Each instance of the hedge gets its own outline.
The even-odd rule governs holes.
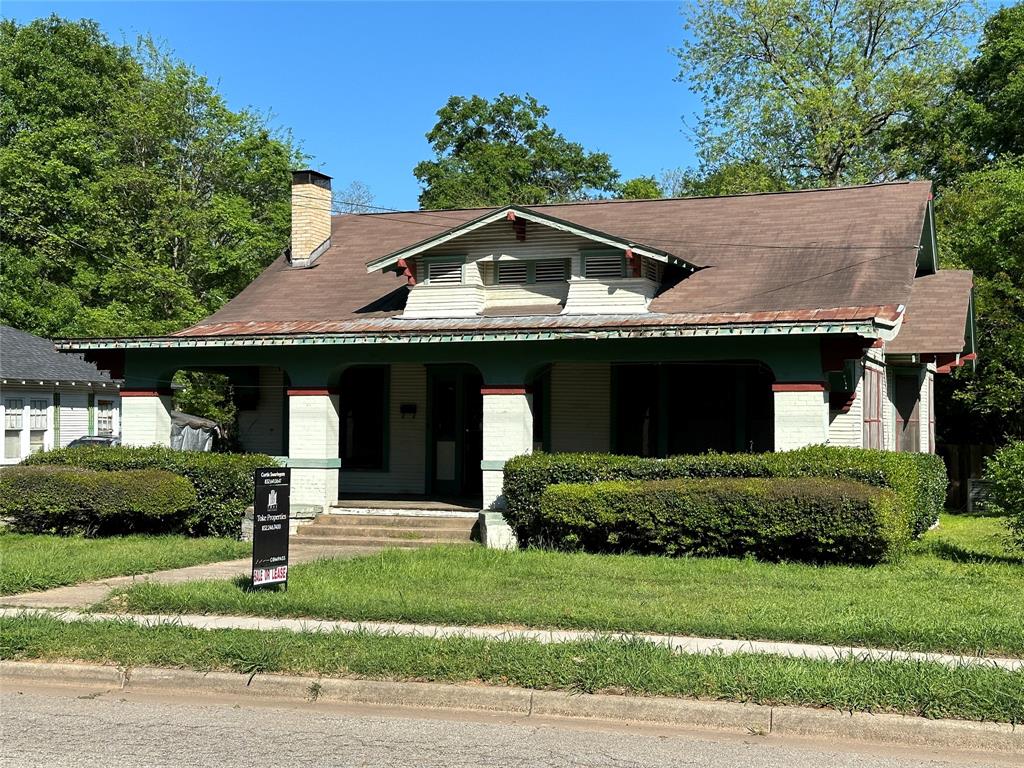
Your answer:
[[[913,535],[921,534],[936,522],[944,504],[947,481],[945,466],[940,458],[932,454],[900,453],[845,447],[814,446],[786,452],[751,454],[710,453],[661,459],[603,454],[537,454],[515,457],[506,463],[504,473],[504,493],[507,505],[506,517],[523,543],[543,543],[547,535],[539,515],[541,495],[548,486],[558,483],[588,483],[610,480],[649,480],[681,478],[740,477],[811,477],[850,480],[893,490],[906,513]]]
[[[10,528],[15,532],[100,535],[104,534],[163,531],[180,527],[182,518],[196,505],[197,495],[191,483],[185,478],[162,470],[148,469],[107,472],[73,467],[47,466],[13,466],[0,471],[0,517],[5,518]]]
[[[547,487],[541,496],[540,513],[550,544],[560,549],[666,555],[733,556],[753,555],[764,560],[791,560],[818,563],[851,563],[868,564],[896,560],[911,540],[907,508],[899,504],[893,492],[850,481],[809,478],[716,478],[645,481],[610,481],[588,484],[558,484]]]
[[[1018,545],[1024,548],[1024,441],[1015,441],[1004,446],[986,460],[983,476],[990,484],[984,503],[986,509],[993,513],[1007,516],[1007,523]]]
[[[120,447],[86,447],[68,448],[33,454],[24,463],[38,465],[46,464],[72,466],[100,470],[161,469],[188,479],[195,489],[197,500],[184,517],[181,529],[177,532],[195,536],[240,536],[243,512],[253,501],[253,472],[258,468],[278,464],[271,456],[256,454],[239,454],[175,451],[165,447]]]

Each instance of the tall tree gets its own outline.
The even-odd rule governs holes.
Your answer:
[[[621,199],[654,199],[664,197],[664,190],[658,180],[652,176],[641,176],[627,180],[621,184],[616,196]]]
[[[0,321],[47,336],[157,334],[179,329],[216,309],[250,282],[286,246],[289,229],[288,170],[296,156],[288,137],[272,134],[263,118],[248,111],[232,112],[203,76],[144,41],[136,50],[112,45],[93,21],[71,22],[55,16],[22,26],[10,21],[0,22],[0,212]]]
[[[964,54],[963,38],[975,29],[973,0],[697,0],[684,11],[691,38],[678,51],[682,78],[703,98],[705,110],[696,127],[702,176],[736,161],[762,163],[793,188],[890,179],[901,166],[900,158],[886,146],[886,134],[919,106],[936,101]]]
[[[413,171],[423,188],[419,200],[422,208],[453,208],[512,204],[535,204],[583,199],[596,193],[616,191],[618,175],[606,153],[586,151],[582,145],[568,140],[544,121],[549,110],[533,97],[501,93],[492,102],[480,96],[452,96],[437,113],[438,121],[427,135],[435,158],[420,162]]]

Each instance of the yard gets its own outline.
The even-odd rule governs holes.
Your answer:
[[[322,561],[293,567],[288,592],[249,592],[241,582],[209,582],[171,585],[139,584],[115,594],[107,607],[136,612],[183,612],[493,625],[518,625],[620,631],[638,631],[860,645],[973,654],[1024,656],[1024,556],[1006,549],[1001,519],[944,514],[940,528],[927,534],[900,564],[863,567],[774,564],[751,560],[609,556],[530,551],[508,553],[477,548],[438,548],[416,551],[388,550],[377,555],[346,561]]]
[[[245,557],[252,551],[249,544],[223,538],[190,538],[182,536],[146,536],[140,535],[106,538],[92,538],[0,533],[0,596],[45,589],[119,575],[132,575],[217,561]]]

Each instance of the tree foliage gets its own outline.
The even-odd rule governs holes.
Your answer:
[[[678,50],[681,75],[704,100],[705,110],[696,127],[702,175],[706,176],[733,162],[763,164],[792,188],[874,181],[891,178],[901,166],[900,153],[887,144],[887,134],[917,108],[935,102],[964,54],[962,39],[975,28],[972,0],[848,0],[839,3],[816,0],[699,0],[686,8],[686,27],[693,37]]]
[[[664,191],[658,180],[652,176],[640,176],[628,180],[622,183],[616,195],[619,199],[657,199],[664,196]]]
[[[492,101],[476,95],[470,97],[452,96],[437,113],[438,121],[427,136],[434,153],[433,159],[422,161],[413,170],[422,187],[419,201],[422,208],[450,208],[545,203],[584,199],[596,193],[616,191],[618,175],[606,153],[587,151],[582,145],[568,140],[544,121],[550,111],[533,97],[501,93]]]
[[[230,110],[206,79],[144,40],[135,49],[111,44],[93,21],[69,21],[53,16],[21,26],[12,21],[0,21],[0,256],[0,322],[47,336],[76,336],[158,334],[177,330],[208,315],[245,286],[286,246],[289,229],[289,168],[296,154],[288,138],[274,134],[259,114]]]

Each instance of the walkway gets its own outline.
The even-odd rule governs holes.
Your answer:
[[[16,595],[0,596],[0,605],[30,608],[57,609],[63,608],[84,609],[104,601],[114,589],[126,587],[144,581],[168,584],[192,581],[227,580],[248,575],[251,567],[251,558],[245,558],[135,575],[113,577],[41,591],[21,593]],[[362,556],[380,551],[381,547],[358,547],[314,546],[291,546],[288,559],[292,565],[322,558],[346,558]]]

